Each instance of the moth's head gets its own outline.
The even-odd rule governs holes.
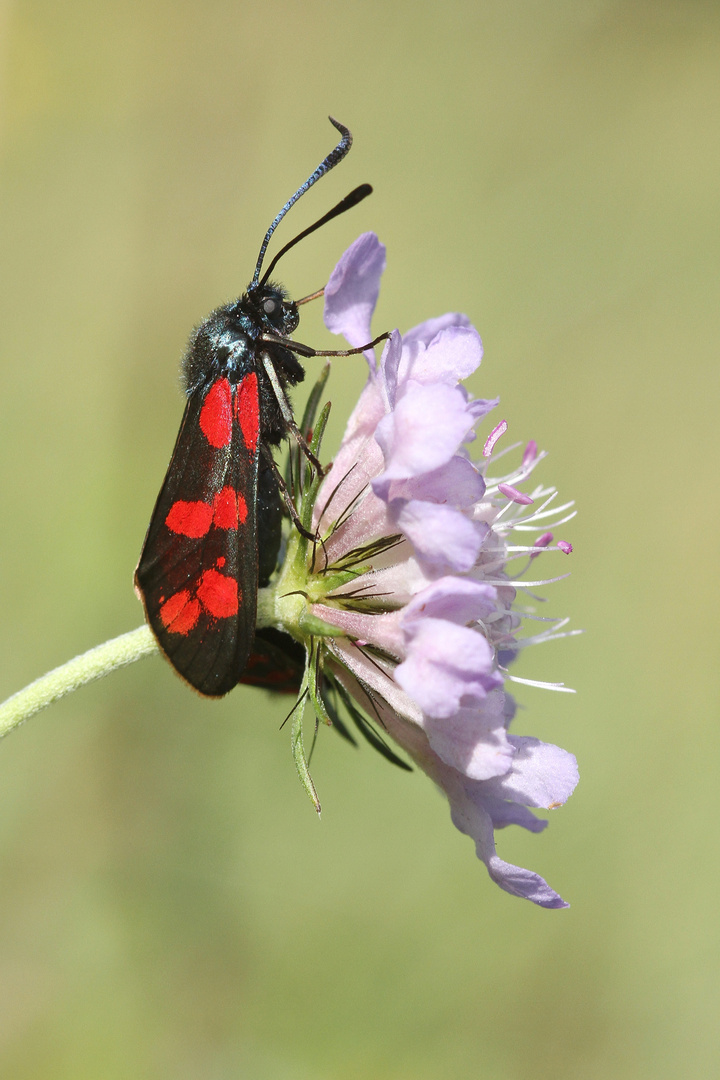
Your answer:
[[[291,334],[297,327],[299,323],[299,313],[296,303],[289,299],[285,291],[281,286],[269,282],[263,286],[248,287],[247,297],[261,321],[269,331],[285,336]]]

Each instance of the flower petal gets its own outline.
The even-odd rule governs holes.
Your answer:
[[[473,417],[475,423],[490,412],[499,404],[499,397],[492,399],[473,399],[468,401],[468,410]],[[475,439],[475,433],[472,429],[465,441],[471,441]]]
[[[398,381],[398,374],[403,354],[403,341],[399,331],[393,330],[383,350],[379,367],[379,380],[384,388],[386,407],[387,411],[392,411],[396,405]]]
[[[485,790],[483,794],[483,804],[490,816],[495,829],[502,828],[512,825],[518,825],[534,833],[540,833],[549,825],[547,820],[538,818],[525,806],[515,803],[490,797]]]
[[[338,599],[345,593],[351,593],[355,596],[391,597],[393,604],[401,608],[430,584],[432,579],[425,574],[416,559],[406,553],[412,549],[406,542],[399,546],[401,556],[388,565],[372,569],[356,578],[334,591],[333,596]],[[392,554],[398,555],[398,548],[394,548]]]
[[[389,480],[404,479],[432,471],[446,464],[456,453],[476,420],[464,397],[456,388],[444,385],[426,386],[414,384],[398,400],[394,410],[378,423],[375,436],[385,455],[385,471],[374,483],[375,490],[381,493]]]
[[[400,370],[400,382],[412,381],[435,387],[441,384],[456,386],[458,382],[473,373],[481,363],[483,352],[480,336],[473,327],[454,325],[442,330],[424,347],[421,341],[413,342],[403,350],[403,359]]]
[[[380,661],[372,660],[359,648],[342,638],[331,638],[326,641],[328,652],[334,657],[338,667],[332,669],[334,673],[371,717],[379,711],[384,727],[401,747],[411,753],[413,746],[419,739],[427,741],[421,726],[422,715],[417,703],[399,687],[391,675],[384,671]],[[399,732],[407,732],[408,738],[397,737]]]
[[[331,563],[341,559],[346,560],[380,537],[389,537],[400,532],[390,514],[387,505],[370,490],[362,491],[367,485],[367,478],[359,468],[346,476],[346,480],[341,489],[345,499],[356,491],[355,512],[350,513],[342,523],[333,530],[323,544],[324,556]],[[333,498],[334,488],[329,488],[327,507],[321,518],[323,532],[339,517],[340,510],[348,505],[344,502]],[[410,545],[405,541],[395,553],[398,557],[407,556],[411,550]]]
[[[393,739],[427,774],[445,793],[450,803],[452,820],[458,829],[475,841],[477,855],[485,864],[492,879],[507,892],[550,909],[569,906],[538,874],[506,862],[497,856],[494,840],[493,812],[499,813],[495,800],[485,798],[489,782],[469,778],[443,762],[430,746],[427,737],[407,706],[409,699],[396,687],[389,689],[387,697],[382,681],[386,678],[375,666],[368,663],[366,671],[349,656],[350,650],[339,641],[331,639],[329,644],[344,666],[336,670],[337,676],[364,708],[373,711],[367,693],[357,683],[348,669],[354,664],[358,678],[373,690],[377,709],[381,716],[383,728]],[[522,818],[518,823],[526,825],[526,820]],[[508,819],[497,824],[509,824]],[[506,817],[512,814],[511,805]],[[538,822],[541,829],[545,823]]]
[[[441,619],[425,618],[411,625],[406,646],[407,659],[395,669],[395,680],[428,716],[443,718],[453,716],[461,706],[482,702],[488,692],[502,683],[502,677],[492,670],[493,650],[480,633]]]
[[[430,617],[447,620],[462,625],[485,618],[494,610],[497,598],[497,591],[495,587],[481,582],[449,575],[438,579],[420,592],[407,604],[403,613],[402,624],[405,628],[419,619]]]
[[[374,233],[368,232],[360,236],[342,255],[325,288],[324,322],[331,332],[343,335],[354,348],[371,341],[371,321],[378,297],[381,277],[386,265],[385,248]]]
[[[545,908],[554,909],[568,907],[567,903],[536,873],[509,863],[499,858],[495,846],[492,819],[483,804],[482,791],[486,785],[476,781],[466,780],[461,789],[455,786],[450,795],[452,820],[458,829],[475,840],[478,857],[484,862],[492,879],[508,893],[531,901]]]
[[[455,455],[444,465],[432,471],[403,480],[393,481],[388,490],[388,499],[402,498],[408,500],[415,499],[437,503],[448,504],[456,508],[471,508],[483,497],[485,490],[484,480],[477,468],[467,458]]]
[[[311,613],[326,623],[343,629],[349,637],[359,642],[369,643],[378,647],[386,653],[399,657],[404,655],[405,638],[400,626],[401,611],[389,612],[377,615],[318,604],[311,606]]]
[[[441,719],[427,716],[424,720],[423,725],[432,748],[444,762],[469,777],[478,780],[483,780],[504,775],[512,766],[514,748],[506,735],[502,691],[496,690],[489,694],[481,706],[474,708],[461,708],[452,716]]]
[[[466,572],[471,570],[478,556],[487,528],[481,523],[470,521],[459,512],[450,507],[416,500],[405,503],[400,500],[390,506],[391,515],[397,526],[410,540],[420,561],[441,572],[453,571]]]
[[[447,313],[447,314],[427,320],[403,334],[403,341],[407,344],[415,342],[420,342],[426,346],[430,344],[440,332],[450,327],[458,326],[468,328],[472,325],[469,318],[465,315],[460,313]]]
[[[517,748],[511,771],[499,780],[492,781],[488,787],[488,794],[533,807],[553,808],[564,804],[572,793],[578,781],[577,763],[574,755],[552,744],[544,743],[534,737],[509,736],[510,742]]]

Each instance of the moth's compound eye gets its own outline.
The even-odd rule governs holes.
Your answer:
[[[274,314],[276,311],[278,306],[276,300],[272,298],[266,298],[263,303],[263,310],[265,314],[269,316]]]

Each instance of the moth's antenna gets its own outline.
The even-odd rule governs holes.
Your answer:
[[[283,255],[301,240],[328,222],[356,205],[373,192],[370,184],[361,184],[344,198],[333,208],[324,215],[320,219],[297,235],[276,254],[259,283],[261,288],[267,282],[273,270]]]
[[[259,287],[259,277],[266,250],[273,233],[280,222],[294,204],[311,186],[344,158],[350,150],[352,143],[352,136],[350,131],[330,115],[329,120],[340,133],[342,137],[338,145],[327,156],[284,206],[273,221],[267,232],[261,247],[252,281],[249,286],[250,290]]]

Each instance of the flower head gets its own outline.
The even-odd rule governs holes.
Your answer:
[[[368,353],[369,378],[350,419],[339,452],[323,479],[311,476],[297,453],[301,511],[320,541],[314,547],[298,534],[291,536],[286,562],[274,587],[270,623],[302,642],[308,655],[303,688],[321,719],[334,720],[347,735],[341,708],[389,757],[399,760],[384,741],[388,737],[439,785],[448,798],[454,825],[471,837],[492,878],[505,890],[548,908],[567,906],[539,875],[501,860],[495,849],[494,830],[513,823],[539,833],[548,823],[535,817],[530,808],[554,808],[565,802],[578,782],[575,757],[558,747],[509,732],[515,705],[506,688],[509,665],[526,644],[560,635],[553,620],[541,635],[518,636],[528,613],[516,606],[519,590],[544,583],[509,574],[508,562],[523,559],[526,570],[542,552],[572,550],[565,540],[552,547],[549,529],[568,519],[570,504],[555,507],[555,489],[536,487],[528,494],[522,488],[544,455],[530,442],[517,467],[496,478],[486,475],[501,456],[494,449],[508,427],[504,420],[489,433],[479,462],[468,451],[478,423],[498,402],[472,398],[460,381],[477,370],[483,355],[480,337],[464,315],[451,314],[425,322],[404,335],[393,331],[380,360]],[[370,325],[384,265],[384,249],[373,234],[364,234],[344,253],[325,290],[327,326],[357,347],[371,338]],[[312,793],[312,787],[296,726],[294,740],[297,764]],[[521,532],[538,538],[529,544],[510,543]]]

